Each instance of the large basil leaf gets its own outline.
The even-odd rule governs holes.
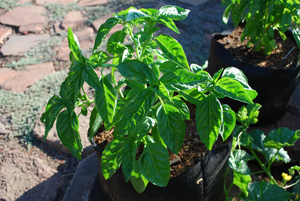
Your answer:
[[[138,193],[142,193],[145,189],[147,186],[149,182],[142,174],[140,170],[139,163],[140,165],[140,160],[136,160],[135,163],[134,169],[131,174],[130,179],[131,183],[134,188]]]
[[[110,178],[117,170],[120,167],[122,158],[121,157],[122,143],[123,145],[122,141],[118,140],[119,139],[114,139],[107,144],[103,152],[102,151],[101,162],[101,170],[103,175],[106,180]]]
[[[99,80],[99,78],[95,71],[91,65],[87,65],[85,69],[84,68],[83,73],[82,75],[84,80],[88,85],[92,87],[97,91],[101,91],[101,84]]]
[[[122,44],[126,36],[126,33],[121,30],[122,31],[118,31],[112,34],[108,40],[107,44],[107,48],[106,48],[109,53],[114,54],[120,52],[119,48],[117,47],[120,47],[115,44]]]
[[[166,100],[170,101],[171,99],[169,92],[165,85],[161,82],[159,80],[158,85],[159,86],[155,86],[153,89],[156,94],[162,98],[166,99]]]
[[[79,42],[77,37],[72,31],[70,27],[69,26],[68,33],[68,37],[69,47],[73,55],[77,61],[81,61],[83,60],[83,56],[80,48]]]
[[[150,18],[150,16],[149,16],[143,12],[134,8],[130,8],[132,9],[128,10],[128,15],[127,13],[126,20],[127,22],[142,18]]]
[[[223,113],[221,105],[217,98],[213,95],[210,95],[205,98],[201,99],[198,104],[196,110],[196,122],[197,130],[199,134],[201,140],[206,146],[209,150],[211,150],[213,145],[217,139],[221,126],[223,119]]]
[[[243,102],[253,104],[253,102],[251,98],[248,94],[247,92],[242,85],[237,81],[228,77],[222,77],[217,83],[215,87],[215,90],[222,94],[223,94],[229,97],[230,98]]]
[[[91,113],[89,127],[89,139],[91,140],[92,138],[97,132],[101,125],[102,121],[102,119],[97,110],[97,107],[95,106],[92,111]]]
[[[107,35],[110,30],[119,22],[119,19],[115,18],[116,17],[112,17],[108,19],[107,19],[105,23],[101,25],[97,32],[97,34],[94,45],[93,49],[93,53],[97,51],[98,48],[101,44]]]
[[[183,120],[189,120],[190,118],[190,112],[188,107],[184,101],[182,100],[181,99],[179,96],[176,96],[172,97],[172,102],[173,106],[175,106],[180,112],[183,118]]]
[[[223,72],[223,73],[222,77],[228,77],[233,79],[239,82],[245,89],[252,100],[256,98],[257,94],[258,95],[256,91],[254,90],[249,86],[247,78],[242,71],[234,67],[227,67]]]
[[[167,150],[164,146],[161,145],[156,143],[152,143],[148,140],[147,144],[144,147],[144,151],[141,155],[140,160],[140,169],[143,176],[152,183],[158,186],[163,187],[167,186],[170,176],[170,169],[169,154]]]
[[[164,16],[159,16],[158,21],[159,23],[164,25],[169,28],[173,31],[179,34],[181,33],[179,31],[172,19],[168,17]]]
[[[172,61],[166,61],[162,63],[159,66],[159,70],[163,73],[169,72],[173,72],[181,68],[181,67],[177,65],[177,64]]]
[[[77,99],[84,82],[82,75],[84,67],[84,65],[80,62],[76,61],[72,63],[68,76],[65,80],[61,85],[60,92],[60,96],[61,96],[64,103],[70,113],[74,110]]]
[[[197,88],[193,88],[193,89],[183,91],[179,91],[179,94],[186,100],[191,103],[195,105],[198,105],[199,104],[201,99],[206,97],[205,95],[199,92]]]
[[[222,134],[223,141],[224,140],[226,140],[232,133],[235,127],[236,123],[236,115],[234,111],[227,105],[222,105],[223,113],[223,118],[224,130]]]
[[[124,143],[122,145],[121,158],[122,156],[122,169],[125,179],[126,183],[128,181],[130,177],[133,170],[134,170],[135,160],[136,155],[137,145],[134,140],[129,137],[128,137],[124,139]]]
[[[247,201],[271,201],[269,200],[275,201],[279,201],[288,200],[291,198],[291,194],[287,191],[275,184],[272,184],[268,182],[264,181],[258,181],[260,182],[255,182],[251,184],[248,186],[248,190],[249,194],[247,198],[242,198],[242,200]]]
[[[54,123],[59,113],[64,107],[64,106],[63,102],[61,98],[55,95],[48,101],[48,102],[44,113],[42,115],[40,119],[42,123],[44,123],[46,128],[45,129],[44,141],[45,141],[49,132],[53,126]]]
[[[79,131],[78,132],[79,123],[78,118],[75,112],[69,113],[69,111],[65,110],[58,115],[57,119],[56,128],[58,136],[63,145],[67,147],[71,154],[75,156],[76,158],[81,160],[81,156],[82,146]]]
[[[134,137],[134,136],[138,136],[139,139],[142,139],[150,130],[150,129],[154,127],[155,123],[155,119],[154,119],[150,117],[146,117],[145,119],[135,126],[131,127],[128,132],[130,137],[131,136]]]
[[[294,132],[293,130],[286,128],[282,128],[284,127],[276,129],[275,129],[270,132],[266,137],[264,140],[264,146],[267,148],[272,148],[279,149],[284,147],[285,146],[293,146],[296,141],[300,138],[299,132]]]
[[[177,6],[166,5],[166,6],[161,7],[158,12],[159,12],[158,16],[165,16],[171,18],[173,20],[184,20],[188,15],[190,11],[191,10],[181,8]]]
[[[177,154],[181,148],[185,134],[185,123],[181,116],[180,112],[177,108],[172,105],[167,104],[162,102],[162,105],[158,108],[157,112],[158,128],[160,134],[164,142],[173,153]]]
[[[111,58],[106,52],[102,51],[99,51],[95,52],[91,55],[89,59],[89,64],[90,62],[93,66],[93,68],[102,67],[102,65],[108,62]]]
[[[114,87],[110,81],[106,77],[102,77],[100,81],[99,90],[98,88],[95,92],[95,101],[97,109],[105,124],[105,128],[108,129],[111,124],[112,124],[115,112],[117,97],[117,93]]]
[[[203,83],[207,81],[208,79],[207,73],[196,74],[190,71],[189,71],[182,69],[178,69],[180,70],[176,70],[176,72],[168,72],[163,75],[160,79],[160,81],[164,83],[168,90],[176,90],[180,91],[181,90],[185,90],[194,88]]]
[[[190,70],[190,69],[186,56],[182,47],[180,44],[180,43],[170,36],[161,34],[160,36],[156,37],[156,41],[157,41],[159,47],[164,54],[167,58],[175,63],[179,66],[188,70]]]
[[[146,64],[137,60],[133,60],[129,61],[119,64],[117,67],[120,73],[126,78],[130,80],[136,81],[140,83],[145,84],[147,83],[147,78],[146,71],[148,67]]]

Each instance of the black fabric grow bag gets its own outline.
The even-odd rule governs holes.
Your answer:
[[[223,191],[224,174],[227,167],[228,159],[230,154],[232,143],[232,136],[229,141],[214,149],[204,156],[196,165],[189,169],[184,173],[174,178],[171,178],[167,187],[159,187],[149,183],[146,189],[143,193],[139,194],[135,191],[130,182],[126,183],[122,172],[120,168],[109,180],[105,180],[101,172],[100,162],[102,151],[98,145],[93,142],[92,143],[96,150],[99,166],[101,190],[105,197],[106,198],[98,198],[102,201],[218,201]]]
[[[246,76],[251,87],[257,91],[259,96],[253,101],[262,105],[260,112],[258,126],[265,125],[275,122],[280,119],[286,111],[290,103],[292,95],[298,83],[300,74],[300,67],[295,61],[289,69],[276,69],[275,67],[265,68],[249,64],[239,60],[233,56],[231,54],[224,46],[217,41],[218,40],[228,35],[228,31],[227,33],[213,34],[211,43],[209,59],[207,71],[212,74],[225,67],[236,67],[243,71]],[[221,101],[228,104],[236,111],[244,104],[233,100],[223,99]],[[293,39],[291,33],[286,35],[292,39]]]

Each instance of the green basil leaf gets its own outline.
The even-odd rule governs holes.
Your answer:
[[[77,62],[72,63],[68,76],[65,80],[61,85],[60,92],[60,96],[61,96],[64,103],[70,113],[74,110],[77,99],[84,82],[82,75],[84,67],[82,63],[75,61]]]
[[[102,119],[97,110],[97,107],[95,106],[92,111],[91,113],[89,127],[89,140],[91,140],[97,132],[100,127],[102,123]]]
[[[222,75],[222,77],[228,77],[237,81],[244,87],[247,92],[249,96],[252,100],[256,98],[257,94],[258,95],[256,91],[254,90],[249,86],[247,78],[242,71],[234,67],[229,67],[225,69]]]
[[[161,34],[163,35],[161,35],[155,38],[161,50],[167,58],[175,63],[182,68],[189,70],[190,70],[188,62],[186,56],[182,47],[180,43],[170,36]]]
[[[158,143],[162,145],[166,148],[167,148],[167,146],[164,142],[160,134],[159,133],[158,126],[157,124],[152,128],[151,133],[151,135],[156,143]]]
[[[45,141],[49,132],[53,126],[54,123],[59,113],[64,107],[64,106],[63,102],[61,98],[55,95],[48,101],[48,102],[44,113],[42,115],[40,119],[41,122],[44,123],[46,128],[45,129],[44,141]]]
[[[174,96],[173,98],[172,96],[172,102],[173,106],[175,106],[180,112],[182,116],[182,119],[185,120],[189,120],[190,118],[190,112],[188,107],[184,101],[178,96]]]
[[[223,18],[222,19],[225,24],[227,24],[229,19],[231,10],[233,6],[233,4],[231,4],[227,6],[223,14]]]
[[[164,142],[173,153],[177,154],[180,150],[182,146],[184,137],[185,135],[185,123],[183,119],[182,121],[181,114],[177,108],[173,106],[162,102],[162,105],[158,108],[157,112],[158,128],[160,134]]]
[[[285,146],[293,146],[294,144],[300,137],[299,133],[287,128],[281,127],[282,128],[275,129],[270,132],[266,137],[264,140],[264,145],[266,148],[270,148],[279,149],[284,147]]]
[[[196,109],[196,122],[197,130],[199,134],[201,140],[206,146],[209,150],[211,150],[213,145],[216,141],[219,134],[219,133],[223,119],[223,113],[221,105],[216,96],[210,94],[210,95],[205,98],[201,99]]]
[[[147,186],[149,181],[143,176],[140,170],[139,163],[140,165],[140,160],[136,160],[135,163],[134,169],[131,174],[130,179],[131,183],[134,188],[138,193],[142,193],[145,189]]]
[[[173,72],[181,68],[181,67],[177,65],[177,64],[172,61],[166,61],[162,63],[159,66],[159,70],[163,73],[169,72]]]
[[[119,168],[120,167],[122,158],[121,157],[122,143],[123,145],[122,141],[118,140],[119,139],[114,139],[107,144],[103,152],[102,151],[101,162],[101,170],[103,175],[106,180],[112,177],[112,176]]]
[[[223,68],[220,69],[220,70],[213,75],[213,81],[215,82],[220,78],[222,71],[223,73]]]
[[[199,104],[201,99],[206,97],[206,96],[199,92],[197,88],[193,88],[193,89],[183,91],[179,91],[179,94],[186,100],[191,103],[195,105],[198,105]]]
[[[99,78],[94,69],[89,65],[88,64],[84,70],[83,69],[83,73],[82,75],[84,80],[87,84],[95,89],[95,90],[100,91],[101,91],[101,84],[99,80]]]
[[[182,69],[178,69],[180,70],[176,70],[176,73],[172,72],[168,72],[163,75],[160,79],[160,81],[164,83],[168,90],[175,90],[177,91],[191,89],[196,87],[200,85],[201,84],[205,83],[208,79],[207,73],[197,74],[193,73],[193,72]]]
[[[179,34],[181,33],[179,31],[172,19],[168,17],[164,16],[159,16],[158,21],[158,23],[162,24],[169,28],[173,31]]]
[[[141,11],[134,8],[130,8],[132,9],[128,10],[128,15],[127,13],[126,20],[127,22],[135,20],[141,18],[147,18],[151,17]]]
[[[119,64],[117,67],[118,69],[121,74],[122,75],[126,78],[130,80],[136,81],[142,84],[146,84],[147,82],[147,78],[146,71],[148,67],[146,64],[137,60],[132,60]]]
[[[158,186],[163,187],[167,186],[170,176],[170,169],[169,154],[166,148],[160,144],[148,142],[144,147],[144,151],[141,155],[140,160],[140,169],[143,176],[152,183]]]
[[[154,91],[158,96],[167,100],[170,101],[171,99],[169,92],[165,85],[161,82],[159,80],[159,85],[153,88]]]
[[[114,87],[110,81],[105,77],[100,78],[99,90],[98,87],[95,93],[95,101],[97,109],[105,124],[105,129],[109,129],[113,121],[117,100],[117,93]]]
[[[134,169],[137,146],[134,141],[130,138],[127,137],[127,139],[126,137],[122,146],[121,156],[122,158],[122,169],[125,179],[125,180],[127,183]]]
[[[298,28],[294,28],[292,32],[293,34],[293,36],[296,42],[299,49],[300,49],[300,29]]]
[[[106,46],[107,52],[108,52],[112,54],[114,54],[120,51],[118,51],[118,46],[115,45],[118,44],[122,44],[126,36],[126,33],[125,32],[121,30],[116,32],[111,35],[107,42],[107,48]]]
[[[80,136],[78,129],[79,123],[77,115],[72,111],[71,115],[68,110],[65,110],[60,113],[57,118],[56,128],[58,136],[63,145],[70,151],[72,155],[74,155],[77,159],[81,160],[82,156],[81,158],[82,146]]]
[[[239,172],[233,171],[234,176],[233,179],[233,184],[239,187],[244,194],[244,195],[248,196],[248,192],[247,188],[249,184],[252,180],[250,174],[243,174]]]
[[[94,45],[93,49],[93,53],[95,53],[109,32],[119,21],[117,18],[113,17],[107,19],[105,23],[101,25],[97,32],[97,34]]]
[[[291,194],[287,191],[275,184],[272,184],[268,182],[264,181],[258,181],[260,182],[255,182],[249,185],[248,188],[248,193],[249,193],[247,198],[243,198],[244,201],[271,201],[269,200],[275,201],[279,201],[288,200],[291,198]]]
[[[105,65],[110,59],[111,61],[111,58],[106,52],[102,51],[96,51],[98,52],[94,52],[89,59],[89,62],[92,64],[94,68],[101,67],[102,67],[104,63]]]
[[[68,33],[68,37],[69,47],[71,51],[73,54],[73,55],[77,61],[81,61],[83,60],[83,56],[80,48],[79,42],[77,37],[72,31],[70,27],[69,26]]]
[[[142,139],[145,135],[147,135],[151,128],[153,128],[155,124],[155,119],[154,119],[150,117],[146,117],[145,119],[135,126],[130,128],[128,132],[129,132],[129,136],[138,136],[138,139]]]
[[[165,16],[171,18],[173,20],[184,20],[188,15],[190,11],[191,10],[181,8],[177,6],[165,5],[159,9],[158,14],[160,16]]]
[[[247,92],[241,84],[237,81],[231,78],[227,77],[222,77],[217,83],[215,87],[215,90],[222,94],[226,95],[227,96],[232,99],[247,103],[253,104],[253,102],[251,98],[248,94]]]
[[[223,113],[223,117],[224,131],[221,135],[224,141],[231,135],[235,127],[236,123],[236,115],[234,111],[227,105],[222,105]]]
[[[120,12],[115,15],[115,17],[118,19],[122,19],[120,20],[126,21],[126,20],[129,10],[133,9],[137,9],[134,7],[129,7],[128,9],[120,11]]]

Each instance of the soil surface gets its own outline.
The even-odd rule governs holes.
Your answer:
[[[274,49],[270,55],[265,55],[262,50],[260,51],[256,51],[252,48],[248,48],[247,44],[250,40],[246,38],[242,43],[241,38],[243,32],[243,28],[241,26],[237,26],[228,36],[222,38],[217,41],[222,44],[223,44],[226,49],[234,56],[240,60],[251,64],[263,67],[273,67],[282,69],[291,67],[292,61],[296,61],[298,57],[299,51],[296,44],[288,37],[285,41],[281,37],[276,31],[275,34],[275,40],[277,45],[277,49]],[[292,51],[289,55],[289,53],[292,49]],[[283,58],[288,55],[285,59]]]

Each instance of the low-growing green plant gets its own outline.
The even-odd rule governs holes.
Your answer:
[[[281,183],[278,183],[273,176],[271,171],[272,163],[280,161],[286,163],[290,162],[290,158],[287,152],[282,148],[288,146],[293,146],[296,141],[300,138],[300,130],[295,131],[282,127],[271,131],[266,135],[260,130],[253,130],[247,133],[247,130],[250,124],[254,124],[259,120],[257,119],[261,106],[258,104],[244,106],[237,112],[237,119],[242,125],[236,125],[234,132],[234,141],[232,151],[229,160],[229,166],[233,173],[233,181],[227,190],[225,187],[226,196],[226,200],[229,200],[229,194],[232,187],[234,185],[238,186],[243,194],[239,197],[243,200],[252,201],[265,200],[289,200],[295,198],[295,195],[288,192],[285,189],[289,188],[299,182],[299,175],[300,166],[294,166],[290,168],[290,175],[286,173],[282,173],[282,179]],[[261,181],[249,184],[252,180],[250,175],[262,174],[260,173],[265,173],[270,181],[271,182]],[[253,160],[254,160],[261,166],[261,171],[252,173],[248,167],[247,162]],[[298,174],[293,177],[297,180],[292,184],[288,183],[292,178],[296,170]]]
[[[227,23],[231,14],[234,25],[237,26],[241,22],[246,22],[242,36],[240,41],[244,41],[245,38],[249,39],[248,43],[249,47],[253,45],[255,51],[263,50],[265,54],[269,55],[277,47],[274,38],[274,30],[279,31],[278,32],[284,41],[288,37],[284,34],[289,28],[293,28],[293,34],[300,50],[300,34],[299,30],[300,26],[300,4],[299,0],[222,0],[223,5],[227,6],[225,12],[224,10],[223,19],[224,23]]]
[[[196,111],[196,120],[197,130],[203,143],[211,150],[219,135],[225,140],[230,136],[235,126],[236,116],[228,105],[222,105],[218,99],[227,97],[250,104],[257,94],[248,84],[247,79],[241,71],[233,67],[221,70],[211,77],[204,69],[204,66],[193,64],[189,65],[183,49],[179,42],[170,36],[162,34],[158,36],[153,35],[159,28],[156,24],[163,24],[175,32],[180,33],[173,21],[185,19],[188,15],[189,10],[174,6],[164,6],[159,9],[138,9],[131,7],[116,14],[99,27],[95,41],[92,55],[88,58],[83,57],[77,38],[69,28],[68,35],[71,65],[68,76],[61,86],[59,96],[53,96],[48,102],[45,113],[41,116],[41,121],[46,124],[45,139],[56,119],[56,127],[59,138],[75,157],[81,159],[82,146],[78,128],[78,116],[87,114],[87,108],[95,104],[91,113],[90,120],[89,139],[94,136],[103,122],[106,131],[114,127],[113,140],[108,143],[102,153],[101,167],[104,178],[109,179],[121,166],[126,181],[130,180],[137,192],[143,192],[149,182],[162,187],[167,186],[170,176],[169,150],[177,155],[182,146],[185,134],[185,120],[190,120],[190,112],[184,100],[197,106]],[[106,50],[99,50],[100,46],[111,29],[118,24],[124,25],[123,29],[112,34],[107,41]],[[84,81],[95,90],[95,97],[91,100],[85,93],[83,87]],[[117,81],[115,75],[117,70],[123,78]],[[136,158],[137,150],[141,145],[143,152]],[[80,114],[74,112],[74,107],[81,107]],[[95,71],[96,67],[102,71],[99,78]],[[111,71],[106,76],[103,71],[109,67]],[[132,45],[126,45],[125,40],[130,40]],[[127,90],[123,91],[122,86],[129,86]]]

